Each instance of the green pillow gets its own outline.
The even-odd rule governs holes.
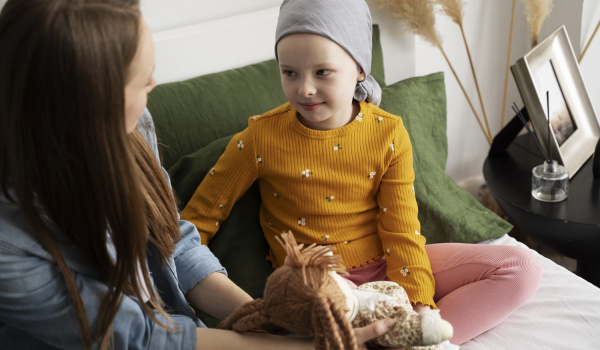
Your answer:
[[[261,114],[287,101],[281,87],[278,66],[275,59],[235,69],[202,76],[183,81],[158,85],[149,95],[148,108],[155,122],[163,166],[167,169],[183,156],[187,155],[217,139],[245,129],[249,116]]]
[[[158,85],[149,95],[148,106],[155,122],[163,166],[168,169],[182,157],[204,147],[214,140],[231,135],[244,129],[247,125],[248,118],[268,111],[286,102],[281,86],[279,68],[275,59],[239,68],[193,78],[183,81]],[[381,44],[379,38],[379,28],[375,25],[373,29],[372,74],[382,87],[384,86],[383,59]]]
[[[510,231],[512,226],[480,204],[471,194],[457,185],[445,172],[447,155],[446,118],[446,99],[443,73],[438,73],[404,80],[383,88],[381,108],[401,117],[410,137],[413,149],[413,164],[415,171],[415,188],[419,211],[418,215],[421,225],[421,232],[427,239],[427,243],[456,242],[472,243],[498,237]]]
[[[378,25],[373,25],[372,48],[372,53],[371,74],[376,81],[377,81],[381,88],[386,87],[385,79],[382,48],[380,40],[380,31]]]

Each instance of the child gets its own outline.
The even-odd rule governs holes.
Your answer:
[[[342,257],[350,276],[345,276],[354,287],[369,281],[392,280],[405,289],[415,309],[440,307],[443,318],[454,326],[453,343],[460,344],[493,327],[504,319],[536,290],[541,274],[539,264],[526,251],[518,248],[453,244],[425,245],[417,215],[418,210],[413,185],[414,175],[410,140],[401,118],[377,108],[382,91],[370,75],[372,25],[368,7],[363,0],[287,0],[282,3],[276,33],[276,53],[279,63],[283,90],[289,102],[263,115],[250,118],[248,127],[233,138],[222,156],[200,185],[181,215],[197,225],[204,244],[208,244],[236,201],[257,178],[262,198],[260,222],[271,249],[270,258],[276,267],[283,264],[285,254],[274,238],[280,232],[292,230],[298,243],[331,245]]]

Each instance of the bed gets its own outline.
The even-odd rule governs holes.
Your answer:
[[[280,90],[278,69],[273,57],[273,35],[279,7],[271,7],[260,11],[163,30],[154,30],[156,46],[156,77],[159,85],[149,96],[148,107],[154,118],[160,142],[163,164],[170,174],[181,208],[186,203],[195,188],[217,159],[234,133],[244,128],[250,116],[264,112],[284,102],[285,98]],[[527,247],[509,235],[510,225],[480,204],[474,197],[454,183],[444,172],[447,156],[445,83],[442,72],[403,80],[384,87],[382,108],[403,117],[412,139],[415,156],[416,184],[422,230],[429,242],[466,242],[478,244],[503,244]],[[540,287],[535,295],[498,326],[462,345],[460,349],[600,349],[600,289],[532,250],[543,267],[543,275]],[[228,220],[222,224],[219,234],[211,243],[211,248],[227,268],[232,279],[256,298],[261,295],[265,277],[271,272],[270,264],[265,260],[268,250],[258,224],[259,193],[256,183],[236,204]],[[382,50],[387,43],[380,38],[379,27],[374,26],[373,75],[385,86],[385,73]],[[203,314],[202,319],[211,326],[218,322]],[[252,41],[247,38],[267,38]]]

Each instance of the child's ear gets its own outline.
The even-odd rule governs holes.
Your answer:
[[[366,75],[363,70],[363,69],[359,67],[359,74],[357,78],[357,81],[364,81],[366,79]]]

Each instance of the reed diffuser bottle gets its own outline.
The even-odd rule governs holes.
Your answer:
[[[569,178],[567,169],[563,166],[558,164],[556,160],[551,161],[545,160],[543,164],[534,167],[532,171],[532,188],[531,193],[533,197],[541,201],[550,202],[556,202],[564,200],[568,197]]]
[[[551,127],[551,116],[549,91],[546,91],[547,105],[547,138],[548,142],[547,146],[548,156],[546,157],[539,144],[538,145],[542,154],[546,159],[542,165],[535,166],[532,170],[532,188],[531,192],[533,197],[541,201],[550,202],[558,202],[566,199],[568,196],[569,176],[568,171],[563,165],[559,165],[555,159],[553,161],[551,143],[552,136]]]
[[[568,196],[569,178],[568,170],[562,165],[552,158],[551,138],[552,136],[550,122],[549,91],[546,92],[547,101],[548,123],[548,131],[547,140],[548,138],[547,156],[544,151],[533,129],[529,127],[528,122],[514,103],[512,107],[534,141],[541,155],[544,159],[543,164],[535,166],[532,170],[532,179],[531,194],[535,199],[546,202],[557,202],[565,200]]]

